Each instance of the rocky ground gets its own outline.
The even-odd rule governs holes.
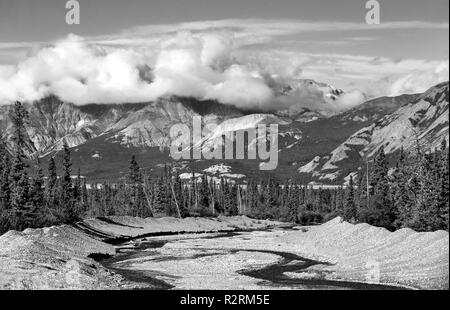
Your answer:
[[[394,232],[364,224],[352,225],[337,218],[323,225],[296,229],[274,229],[263,231],[244,232],[223,236],[170,240],[166,239],[163,246],[151,247],[125,257],[111,265],[121,270],[148,273],[178,289],[366,289],[383,289],[396,287],[418,289],[449,289],[449,241],[447,232],[417,233],[407,228]],[[144,242],[152,242],[152,238],[147,238]]]
[[[22,232],[10,231],[0,237],[0,289],[97,289],[118,288],[121,279],[104,268],[93,260],[87,257],[92,253],[100,253],[110,255],[115,255],[114,247],[93,238],[73,227],[67,225],[40,229],[28,229]]]
[[[289,288],[293,289],[336,288],[366,288],[365,284],[352,285],[356,282],[382,284],[423,289],[449,289],[449,238],[447,232],[418,233],[408,229],[392,232],[365,224],[352,225],[338,218],[319,226],[282,229],[280,223],[254,220],[244,217],[222,217],[217,219],[191,218],[181,220],[172,218],[146,219],[127,217],[110,217],[83,221],[78,227],[62,226],[18,232],[11,231],[0,237],[0,288],[9,289],[119,289],[135,287],[197,289],[230,289]],[[101,257],[121,253],[100,264],[88,257]],[[115,247],[103,241],[120,244]]]
[[[85,220],[75,227],[65,225],[39,229],[28,229],[22,232],[10,231],[0,237],[0,289],[110,289],[129,288],[134,286],[119,275],[111,272],[90,257],[108,256],[116,254],[114,246],[103,241],[132,237],[154,233],[194,232],[213,231],[221,230],[226,231],[249,229],[260,229],[278,224],[274,222],[252,220],[245,217],[236,217],[213,219],[199,218],[177,219],[173,218],[143,219],[128,217],[112,217],[108,219],[93,219]]]

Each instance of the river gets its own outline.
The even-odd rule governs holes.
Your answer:
[[[272,238],[280,236],[284,230],[293,228],[284,228],[261,231],[206,234],[150,237],[130,241],[117,245],[117,255],[107,258],[97,258],[105,267],[121,275],[127,280],[136,284],[137,289],[365,289],[399,289],[399,287],[331,279],[327,275],[326,267],[332,264],[304,257],[295,253],[277,249],[278,245],[272,242]]]

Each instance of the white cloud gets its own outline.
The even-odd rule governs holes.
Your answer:
[[[406,92],[420,92],[437,83],[448,79],[448,60],[430,61],[415,59],[396,60],[352,55],[302,53],[291,46],[279,44],[276,38],[302,32],[367,30],[373,28],[361,23],[322,23],[294,21],[224,20],[167,25],[157,25],[138,27],[113,35],[83,38],[72,35],[47,47],[35,48],[27,58],[15,66],[0,65],[0,104],[18,100],[30,101],[39,99],[49,94],[56,94],[64,100],[78,104],[150,101],[165,95],[193,96],[205,99],[216,99],[224,103],[249,108],[266,108],[272,104],[311,107],[318,101],[321,94],[307,89],[295,92],[291,98],[275,98],[274,88],[283,83],[293,83],[303,77],[333,84],[348,91],[334,103],[334,109],[345,109],[358,104],[365,98],[364,93],[370,96],[394,95]],[[393,22],[381,24],[377,29],[448,29],[448,24],[441,24],[421,22]],[[0,49],[17,48],[36,45],[21,43],[0,43]],[[371,36],[347,37],[347,41],[366,41],[375,39]],[[272,42],[261,49],[261,44]]]
[[[139,52],[131,48],[107,48],[96,45],[89,44],[82,38],[72,35],[50,47],[44,48],[31,57],[20,63],[17,67],[7,66],[0,66],[0,102],[6,103],[15,100],[33,101],[52,93],[66,101],[82,104],[90,103],[129,102],[150,101],[164,95],[173,95],[192,96],[208,99],[217,99],[223,102],[238,105],[262,105],[271,98],[272,92],[259,74],[252,71],[246,65],[233,62],[231,58],[232,37],[205,35],[194,35],[188,32],[183,32],[161,42],[157,47]],[[147,65],[153,68],[153,79],[152,83],[142,79],[139,70]]]
[[[255,38],[262,42],[265,39],[270,40],[277,37],[309,32],[364,31],[374,31],[400,29],[416,29],[449,30],[449,24],[419,21],[384,22],[377,26],[369,25],[363,22],[327,22],[321,21],[317,22],[297,20],[273,20],[251,19],[226,19],[224,20],[200,21],[172,24],[148,25],[131,28],[112,35],[102,36],[92,38],[92,40],[104,43],[115,44],[131,43],[130,37],[141,39],[164,35],[172,35],[180,31],[190,31],[194,33],[203,32],[231,32],[235,34],[237,40],[247,43]]]

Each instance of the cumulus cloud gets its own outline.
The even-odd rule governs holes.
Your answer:
[[[132,99],[144,98],[147,86],[139,77],[137,66],[144,63],[141,55],[131,50],[118,49],[112,52],[108,52],[99,47],[87,45],[81,38],[71,35],[66,39],[57,43],[53,46],[41,49],[33,56],[18,64],[13,70],[9,67],[0,67],[0,101],[4,102],[15,100],[34,101],[50,94],[58,95],[64,100],[80,104],[91,102],[97,102],[126,101]]]
[[[370,97],[421,91],[448,78],[448,61],[394,60],[387,58],[332,54],[314,54],[302,53],[296,48],[274,42],[275,37],[305,31],[356,30],[367,26],[348,23],[334,23],[276,22],[227,20],[221,21],[140,27],[109,36],[83,38],[73,35],[47,46],[32,47],[27,58],[15,65],[0,65],[0,105],[16,100],[33,101],[54,93],[63,100],[77,104],[139,102],[151,101],[163,96],[190,96],[202,99],[212,99],[246,109],[287,109],[295,111],[304,108],[333,111],[338,111],[354,107]],[[404,29],[413,27],[439,29],[449,29],[447,24],[405,23],[384,24],[385,29]],[[309,79],[334,84],[346,92],[334,98],[328,96],[334,89],[327,85],[309,86],[304,79]],[[292,87],[288,95],[279,95],[288,84]],[[17,48],[14,44],[8,43],[5,48]],[[364,41],[367,37],[357,37]]]
[[[216,99],[222,102],[240,106],[263,105],[269,101],[273,95],[270,87],[266,84],[262,75],[248,67],[233,60],[231,56],[232,36],[220,35],[194,35],[189,32],[182,32],[169,39],[160,41],[158,45],[145,50],[137,50],[130,48],[109,48],[87,43],[83,38],[72,35],[50,47],[44,48],[16,66],[0,66],[0,102],[9,102],[16,100],[33,101],[53,93],[64,100],[75,104],[149,101],[165,95],[193,96],[204,99]],[[141,68],[151,68],[152,79],[143,79]]]
[[[396,80],[392,83],[390,95],[397,95],[407,93],[413,93],[424,92],[429,86],[434,84],[438,81],[445,81],[449,79],[449,61],[438,63],[434,68],[425,72],[415,72],[402,76]]]

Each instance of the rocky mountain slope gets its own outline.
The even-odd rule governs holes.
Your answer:
[[[317,95],[317,110],[303,107],[299,109],[269,111],[245,111],[214,101],[203,101],[192,98],[162,98],[156,101],[134,104],[117,104],[76,106],[51,96],[37,102],[26,104],[29,114],[27,128],[29,139],[27,153],[31,156],[45,158],[57,155],[64,141],[72,148],[72,155],[75,169],[81,166],[83,175],[101,179],[113,179],[125,174],[130,155],[137,155],[139,161],[144,168],[152,170],[172,161],[167,151],[170,141],[169,131],[172,125],[179,123],[186,124],[191,131],[193,117],[201,116],[203,122],[217,125],[214,130],[205,130],[200,143],[207,147],[216,144],[219,138],[227,133],[255,127],[259,124],[279,124],[279,164],[277,170],[269,173],[280,178],[298,178],[304,181],[339,182],[349,173],[355,171],[358,161],[367,154],[372,155],[380,146],[388,142],[387,151],[395,151],[401,143],[410,145],[413,141],[411,127],[425,145],[431,145],[448,134],[448,118],[444,112],[448,113],[448,83],[439,85],[423,95],[406,95],[373,99],[344,112],[327,114],[320,110],[322,106],[331,105],[346,93],[328,85],[308,80],[301,80],[297,86],[278,90],[286,96],[301,89]],[[197,160],[176,163],[183,172],[201,172],[216,164],[225,164],[230,167],[229,173],[247,176],[257,173],[260,161],[256,160],[245,160],[224,162]],[[0,106],[0,130],[8,138],[11,134],[11,124],[7,115],[12,106]],[[389,137],[392,132],[400,135],[396,138]],[[401,135],[408,137],[402,140]]]
[[[371,158],[378,152],[380,148],[384,148],[386,154],[393,154],[402,147],[407,151],[413,151],[418,148],[428,151],[439,146],[443,139],[449,140],[449,83],[445,82],[435,86],[413,100],[402,106],[394,112],[357,131],[331,152],[324,156],[318,156],[305,165],[299,168],[298,172],[309,174],[321,181],[335,181],[346,177],[350,173],[355,172],[358,166],[367,158]]]

